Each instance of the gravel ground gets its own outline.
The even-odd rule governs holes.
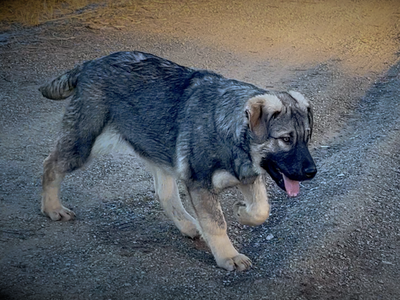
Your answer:
[[[227,24],[240,11],[220,15],[204,3],[185,17],[200,20],[190,27],[177,11],[162,28],[163,18],[149,19],[147,10],[138,8],[137,17],[142,21],[119,30],[111,28],[94,29],[82,21],[50,23],[34,28],[11,28],[0,35],[0,299],[400,299],[400,225],[400,134],[400,73],[398,38],[400,30],[396,24],[400,11],[396,1],[377,2],[351,3],[346,10],[334,1],[327,1],[323,7],[317,2],[301,6],[301,12],[310,17],[325,6],[335,13],[329,21],[362,20],[348,29],[346,37],[339,41],[319,29],[325,25],[305,16],[300,21],[308,30],[303,36],[288,25],[279,25],[282,36],[270,34],[268,39],[260,40],[256,25],[234,28],[236,36],[226,27],[215,30],[214,24]],[[212,255],[203,242],[183,237],[163,213],[155,198],[151,177],[135,157],[121,153],[96,158],[84,169],[67,176],[62,189],[63,203],[77,214],[76,220],[69,222],[52,222],[40,213],[40,179],[43,161],[56,139],[63,111],[67,102],[52,102],[40,96],[38,86],[78,63],[116,51],[133,49],[150,52],[189,66],[212,69],[229,77],[276,89],[297,89],[309,97],[315,111],[315,132],[311,148],[319,170],[314,180],[302,183],[300,197],[288,198],[271,180],[267,182],[272,209],[269,221],[258,227],[242,226],[233,219],[231,206],[240,195],[235,189],[225,190],[221,200],[229,226],[229,234],[235,246],[252,259],[255,267],[244,273],[228,272],[216,267]],[[275,19],[271,24],[283,24],[286,12],[296,10],[295,3],[271,1]],[[243,12],[253,11],[252,24],[258,24],[257,1],[250,1]],[[374,32],[359,42],[353,35],[364,27]],[[202,24],[200,16],[207,7],[209,13]],[[248,36],[242,46],[236,39]],[[346,35],[344,27],[333,28]],[[371,48],[360,50],[367,43]],[[299,21],[291,14],[294,24]],[[210,1],[221,5],[222,1]]]

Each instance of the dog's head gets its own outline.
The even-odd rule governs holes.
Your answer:
[[[308,149],[308,144],[312,135],[313,119],[312,110],[308,100],[304,96],[297,92],[291,92],[287,93],[266,94],[252,98],[246,103],[246,115],[251,138],[251,154],[255,168],[261,168],[267,171],[277,184],[291,196],[296,196],[299,192],[299,181],[309,180],[313,178],[317,172],[316,166],[312,158]]]

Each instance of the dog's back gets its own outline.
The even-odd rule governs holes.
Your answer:
[[[196,71],[150,54],[139,52],[118,52],[108,56],[86,62],[65,73],[39,89],[44,96],[51,99],[58,100],[73,96],[64,118],[64,129],[74,129],[79,134],[87,137],[80,147],[85,149],[85,156],[89,153],[95,139],[103,130],[105,126],[112,126],[114,131],[118,132],[124,140],[128,141],[138,154],[162,163],[172,165],[174,154],[176,137],[178,133],[176,126],[178,114],[185,104],[183,94],[186,88],[190,83],[190,78]]]

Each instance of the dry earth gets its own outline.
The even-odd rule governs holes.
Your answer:
[[[85,14],[85,10],[76,13],[77,18],[66,18],[33,28],[12,27],[0,35],[0,299],[400,299],[400,151],[400,93],[400,6],[398,1],[272,1],[164,1],[136,2],[132,7],[115,7],[113,11],[91,6],[97,13]],[[231,273],[217,268],[204,242],[185,239],[165,216],[155,198],[151,178],[134,156],[117,154],[94,159],[86,169],[75,172],[66,179],[62,192],[63,202],[77,213],[77,220],[70,222],[52,222],[40,213],[40,179],[43,161],[56,139],[65,102],[52,102],[42,97],[37,90],[38,86],[78,63],[120,50],[140,50],[153,53],[185,65],[214,70],[230,77],[273,89],[297,89],[312,99],[315,113],[315,132],[311,148],[320,171],[313,181],[303,183],[300,197],[288,198],[271,181],[267,182],[272,210],[270,219],[260,227],[240,226],[231,216],[232,203],[240,196],[235,189],[225,191],[222,201],[229,226],[229,234],[237,248],[253,259],[254,267],[249,272]]]

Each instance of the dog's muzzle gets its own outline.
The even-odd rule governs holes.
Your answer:
[[[298,196],[300,189],[300,181],[309,180],[316,176],[317,170],[314,162],[310,161],[309,165],[301,170],[301,171],[295,174],[289,174],[280,169],[271,159],[267,159],[262,161],[261,167],[263,167],[277,184],[281,189],[287,192],[288,196],[293,197]]]

